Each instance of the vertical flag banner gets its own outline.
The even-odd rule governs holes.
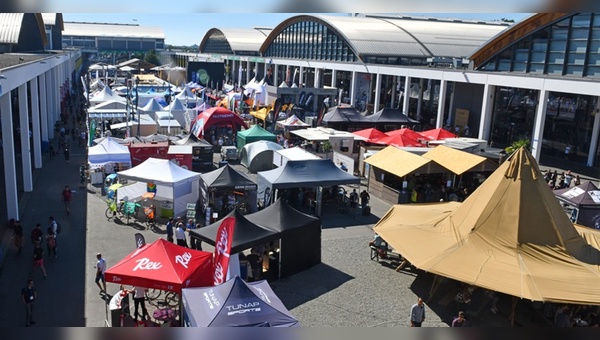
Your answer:
[[[214,259],[214,263],[215,267],[214,272],[214,285],[218,285],[224,282],[226,278],[228,265],[229,265],[231,245],[233,238],[234,227],[236,221],[234,217],[227,217],[222,222],[217,232]]]
[[[140,233],[135,233],[134,238],[135,238],[136,248],[139,249],[146,245],[145,239],[143,235]]]

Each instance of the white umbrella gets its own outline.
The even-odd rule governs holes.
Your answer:
[[[96,64],[90,65],[88,69],[91,70],[103,70],[116,69],[116,66],[102,63],[98,63]]]
[[[120,71],[130,72],[138,69],[135,68],[133,67],[126,65],[128,66],[124,66],[118,69],[122,70]]]

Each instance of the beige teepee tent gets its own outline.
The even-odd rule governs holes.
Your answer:
[[[505,162],[475,191],[462,203],[453,202],[415,205],[394,205],[373,229],[417,268],[456,280],[528,300],[600,305],[600,252],[597,248],[599,238],[597,232],[589,231],[584,239],[570,221],[544,180],[533,156],[525,149],[519,149]]]

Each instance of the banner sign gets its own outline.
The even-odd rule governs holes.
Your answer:
[[[222,284],[226,278],[228,265],[229,265],[231,245],[233,238],[233,234],[236,221],[234,217],[227,217],[222,222],[217,232],[214,257],[214,262],[215,266],[214,273],[214,285]]]

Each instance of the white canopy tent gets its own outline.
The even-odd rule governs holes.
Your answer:
[[[148,184],[152,183],[156,185],[156,193],[154,199],[160,201],[173,203],[173,211],[175,215],[186,216],[186,208],[188,203],[197,203],[199,196],[199,187],[200,173],[184,169],[169,160],[153,158],[148,158],[147,160],[135,167],[128,170],[118,172],[118,177],[137,182],[132,184],[121,187],[117,192],[117,199],[124,199],[133,200],[140,197],[148,191]]]
[[[125,98],[122,97],[116,94],[107,86],[105,86],[102,90],[94,94],[93,95],[90,99],[90,103],[94,105],[108,101],[118,101],[125,102]]]
[[[108,163],[126,163],[128,168],[131,167],[131,158],[129,149],[125,146],[120,144],[109,137],[107,137],[99,144],[89,148],[88,157],[88,161],[90,168],[94,169],[99,168]]]

